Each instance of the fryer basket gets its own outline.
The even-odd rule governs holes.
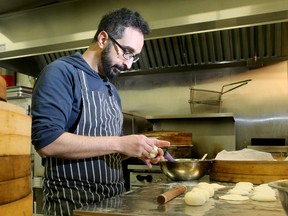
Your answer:
[[[227,84],[223,85],[221,89],[221,91],[217,91],[204,89],[199,89],[192,87],[190,89],[190,100],[188,101],[190,104],[191,113],[204,112],[221,112],[222,104],[222,95],[228,92],[247,84],[252,79],[246,79],[248,80],[244,80]],[[226,89],[228,88],[226,87],[232,87],[230,88]]]

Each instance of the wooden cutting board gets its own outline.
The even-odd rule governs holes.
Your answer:
[[[31,193],[31,175],[29,175],[24,177],[0,182],[0,205],[1,205],[16,201],[20,199],[25,197]]]
[[[0,215],[3,216],[32,216],[33,212],[32,207],[33,197],[31,192],[29,195],[25,197],[14,202],[9,203],[4,205],[0,205]]]
[[[10,180],[19,178],[27,176],[31,174],[31,156],[29,155],[19,155],[15,156],[1,156],[0,159],[1,168],[0,171],[0,182]]]
[[[288,161],[235,161],[215,160],[212,165],[210,173],[210,179],[216,181],[228,182],[232,182],[236,183],[237,182],[246,181],[250,182],[254,184],[260,184],[283,179],[288,179]]]
[[[170,145],[187,145],[191,146],[192,144],[192,133],[188,132],[174,131],[153,131],[149,132],[146,132],[142,134],[148,137],[157,137],[158,139],[165,140],[170,142]]]

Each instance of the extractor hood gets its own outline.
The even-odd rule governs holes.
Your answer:
[[[1,7],[7,1],[0,0],[0,66],[8,69],[30,75],[35,77],[45,65],[62,56],[68,55],[76,51],[83,53],[93,37],[100,19],[105,12],[120,7],[127,7],[139,11],[148,21],[153,33],[147,37],[142,51],[140,60],[134,65],[131,71],[123,72],[122,75],[166,72],[191,71],[195,69],[234,66],[246,66],[250,68],[260,67],[264,65],[288,59],[288,0],[259,0],[249,1],[205,0],[201,1],[191,0],[161,0],[157,1],[151,0],[142,1],[128,0],[108,0],[101,2],[90,0],[76,0],[48,1],[34,0],[27,1],[25,6],[21,0],[13,0],[13,7],[5,8]]]

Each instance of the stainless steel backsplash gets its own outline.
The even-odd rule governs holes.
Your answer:
[[[288,137],[288,89],[287,81],[288,67],[288,61],[284,61],[279,63],[272,65],[252,70],[242,67],[227,68],[203,70],[187,72],[180,72],[159,74],[127,76],[119,77],[114,81],[119,91],[122,100],[123,108],[128,111],[140,113],[144,115],[185,115],[191,113],[189,101],[190,97],[190,87],[219,91],[223,85],[234,82],[247,79],[253,79],[248,84],[232,91],[222,95],[222,105],[221,112],[234,114],[236,129],[236,148],[241,149],[251,144],[251,138],[286,138]],[[201,112],[218,112],[207,105],[208,106],[200,109]]]

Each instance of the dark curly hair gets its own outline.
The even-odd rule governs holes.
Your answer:
[[[150,33],[150,29],[148,24],[138,12],[132,11],[126,8],[123,8],[116,10],[109,13],[103,16],[98,26],[98,28],[92,42],[96,42],[99,34],[102,30],[108,33],[112,37],[116,39],[122,38],[124,30],[128,27],[132,27],[138,30],[144,35],[146,35]]]

